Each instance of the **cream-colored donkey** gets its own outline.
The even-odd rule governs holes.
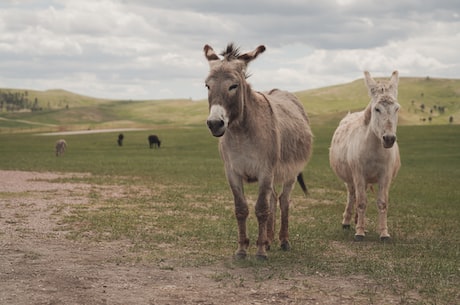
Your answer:
[[[385,240],[390,238],[387,225],[387,215],[390,184],[400,168],[400,158],[398,145],[396,141],[396,133],[399,105],[397,101],[398,93],[398,72],[394,71],[389,81],[377,82],[370,75],[366,70],[365,75],[365,81],[371,101],[364,111],[348,114],[340,123],[333,136],[330,151],[330,165],[339,178],[345,182],[348,192],[348,198],[342,222],[343,228],[349,228],[353,210],[356,205],[356,214],[355,219],[356,225],[355,240],[362,240],[365,235],[365,214],[367,203],[367,197],[366,190],[368,185],[377,184],[379,188],[377,200],[378,214],[378,228],[381,240]]]

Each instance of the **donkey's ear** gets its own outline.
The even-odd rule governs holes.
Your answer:
[[[219,58],[218,56],[212,48],[212,47],[206,44],[203,49],[205,56],[209,62],[216,60],[219,60]]]
[[[264,45],[260,45],[254,50],[250,52],[248,52],[239,56],[238,55],[238,59],[243,60],[246,64],[246,65],[253,60],[260,54],[264,52],[266,49]]]
[[[368,89],[368,94],[371,98],[372,97],[375,95],[377,88],[377,82],[373,79],[368,71],[365,71],[364,74],[365,78],[364,79],[366,86]]]
[[[364,111],[364,124],[367,125],[370,123],[371,115],[371,104],[369,104]]]
[[[399,75],[398,71],[395,70],[392,74],[391,78],[389,82],[389,90],[392,95],[396,98],[398,97],[398,91]]]

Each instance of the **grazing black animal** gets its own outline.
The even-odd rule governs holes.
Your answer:
[[[123,144],[124,135],[122,133],[118,135],[118,139],[117,142],[119,146],[122,146]]]
[[[157,148],[160,148],[161,142],[157,135],[149,135],[148,139],[150,148],[153,148],[156,144]]]

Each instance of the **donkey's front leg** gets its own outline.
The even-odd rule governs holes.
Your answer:
[[[389,191],[389,183],[384,183],[380,185],[379,186],[379,191],[377,200],[378,214],[378,229],[380,233],[380,239],[383,241],[390,239],[390,236],[388,232],[387,220],[387,216]]]
[[[355,237],[355,241],[363,241],[365,234],[365,214],[367,206],[367,202],[366,185],[364,181],[359,181],[357,184],[355,181],[356,199],[357,204],[356,209],[357,219]]]
[[[238,248],[234,255],[238,259],[244,259],[247,254],[247,250],[249,246],[249,239],[247,236],[247,232],[246,221],[249,213],[248,206],[247,202],[244,196],[242,180],[233,180],[229,178],[230,187],[232,191],[234,197],[235,211],[235,215],[237,220],[238,228]]]
[[[257,251],[256,256],[260,259],[267,259],[266,249],[269,244],[267,233],[267,228],[268,220],[271,216],[270,201],[273,195],[273,181],[272,179],[268,181],[261,181],[259,184],[259,193],[255,208],[256,215],[258,220],[259,232],[257,243]]]

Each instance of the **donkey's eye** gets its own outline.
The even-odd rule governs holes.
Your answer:
[[[234,84],[229,87],[229,91],[233,90],[239,87],[238,86],[237,84]]]
[[[379,108],[375,108],[375,110],[377,113],[381,113],[381,110]]]
[[[205,84],[205,86],[209,91],[210,88],[208,84]]]

